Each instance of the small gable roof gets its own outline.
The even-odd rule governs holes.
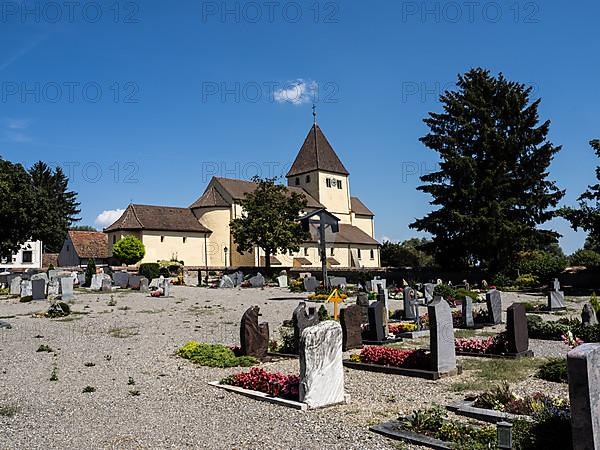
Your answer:
[[[104,230],[106,232],[121,230],[141,230],[164,231],[182,231],[187,232],[210,233],[211,231],[200,223],[194,215],[191,209],[185,208],[162,206],[142,205],[130,204],[120,218],[114,223]]]
[[[344,175],[349,175],[349,173],[326,138],[319,126],[315,123],[309,132],[291,168],[286,176],[290,177],[318,170]]]
[[[70,230],[68,233],[74,249],[79,258],[92,258],[101,259],[108,258],[110,255],[108,249],[108,239],[107,235],[101,232],[83,231]]]
[[[349,224],[343,224],[339,223],[339,233],[332,233],[329,228],[326,229],[325,234],[325,239],[327,244],[352,244],[375,245],[379,245],[378,242],[366,233],[357,227]],[[319,238],[319,225],[317,224],[311,223],[309,229],[311,237],[307,241],[313,243],[318,242]]]
[[[223,197],[213,185],[212,187],[205,191],[203,195],[189,207],[193,209],[197,208],[216,207],[226,207],[231,206]]]
[[[357,197],[351,197],[351,209],[355,214],[360,215],[370,216],[374,216],[374,213]]]

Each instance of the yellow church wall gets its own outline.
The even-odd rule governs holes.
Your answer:
[[[230,229],[229,225],[231,216],[231,209],[227,207],[204,208],[193,210],[200,223],[213,232],[208,237],[208,244],[209,266],[224,266],[226,265],[224,248],[231,249],[230,233]]]
[[[339,218],[341,223],[351,223],[350,210],[350,195],[348,177],[325,172],[318,172],[319,191],[317,199],[327,208],[327,210]],[[338,180],[342,182],[342,189],[338,189],[336,185]],[[331,187],[327,187],[327,179],[331,179]]]
[[[205,243],[204,234],[199,233],[163,231],[143,231],[142,241],[146,248],[146,255],[141,263],[169,260],[174,257],[178,260],[183,261],[186,266],[205,266]]]
[[[366,216],[354,215],[352,224],[363,231],[370,236],[374,238],[374,221],[372,217]]]

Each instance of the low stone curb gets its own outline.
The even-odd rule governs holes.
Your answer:
[[[481,408],[473,406],[476,401],[469,401],[463,400],[454,402],[446,406],[446,409],[455,413],[455,414],[476,419],[482,421],[490,423],[496,423],[502,421],[507,421],[511,422],[515,420],[523,420],[532,421],[531,417],[524,415],[520,415],[498,411],[485,408]]]
[[[400,421],[391,421],[370,427],[370,430],[374,432],[393,439],[407,442],[412,444],[425,446],[437,450],[448,450],[453,448],[452,444],[404,429]]]
[[[527,350],[529,351],[517,354],[509,354],[511,353],[497,355],[499,354],[475,353],[463,352],[457,351],[455,355],[460,356],[476,357],[492,359],[518,359],[528,357],[534,357],[534,352],[531,350]]]
[[[462,373],[462,369],[460,367],[455,371],[447,373],[441,373],[433,371],[420,369],[412,369],[363,363],[348,360],[344,360],[343,363],[344,367],[355,369],[375,372],[413,377],[422,378],[430,380],[437,380],[441,378],[453,376]]]

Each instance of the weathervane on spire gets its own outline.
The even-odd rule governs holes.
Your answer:
[[[313,113],[314,122],[315,126],[317,122],[317,115],[316,108],[317,108],[315,104],[314,103],[312,107]]]

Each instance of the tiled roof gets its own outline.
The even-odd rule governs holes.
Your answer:
[[[71,230],[69,233],[69,237],[72,243],[73,247],[79,258],[94,258],[101,259],[108,258],[110,255],[108,249],[108,239],[107,235],[101,232],[85,231],[77,231]]]
[[[210,230],[200,224],[190,208],[183,208],[162,206],[140,205],[131,204],[117,221],[104,230],[105,232],[119,230],[142,230],[165,231],[182,231],[189,232],[210,233]]]
[[[224,190],[228,192],[231,197],[235,200],[242,200],[247,193],[253,192],[256,188],[256,183],[244,180],[231,179],[227,178],[215,177],[216,181],[222,186]],[[320,203],[301,188],[293,186],[286,187],[289,192],[296,192],[305,196],[307,200],[307,208],[323,208],[323,205]]]
[[[366,207],[358,197],[351,197],[351,208],[354,213],[360,215],[374,216],[374,213]]]
[[[332,233],[327,227],[326,232],[326,244],[356,244],[375,245],[379,245],[378,242],[366,233],[357,227],[349,224],[345,224],[339,223],[339,233]],[[310,224],[310,230],[311,238],[307,241],[314,243],[318,242],[318,224]]]
[[[345,175],[350,175],[332,147],[318,125],[314,124],[307,136],[291,168],[286,176],[290,177],[318,170]]]
[[[216,207],[226,207],[231,206],[222,196],[214,186],[209,189],[205,191],[203,195],[190,206],[193,210],[195,208]]]

